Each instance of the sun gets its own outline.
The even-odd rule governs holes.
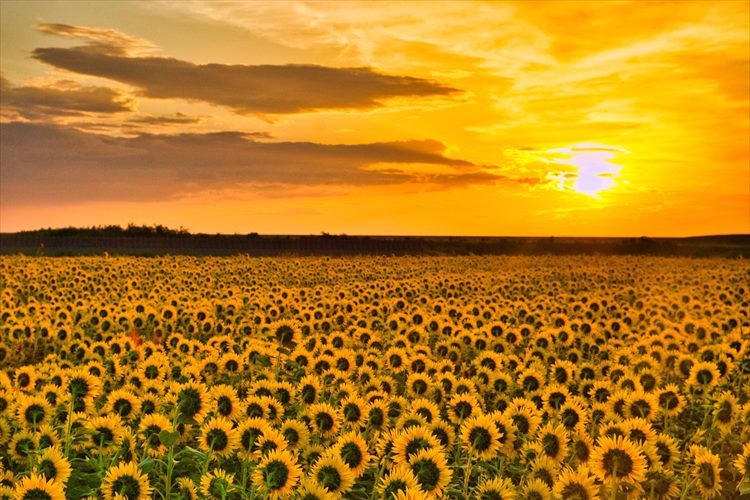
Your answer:
[[[564,171],[553,172],[547,175],[553,181],[557,189],[565,191],[571,191],[598,199],[601,193],[616,187],[622,166],[612,161],[622,154],[628,153],[625,149],[612,146],[589,143],[585,143],[567,147],[548,150],[552,155],[550,162],[561,166],[570,167]]]

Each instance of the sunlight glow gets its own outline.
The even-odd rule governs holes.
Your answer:
[[[552,163],[573,168],[575,170],[552,172],[548,176],[556,185],[557,190],[572,191],[599,199],[601,193],[616,186],[622,166],[610,161],[627,152],[627,150],[621,148],[593,143],[584,143],[568,147],[548,150],[553,156]]]

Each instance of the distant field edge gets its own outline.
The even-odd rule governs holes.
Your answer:
[[[252,256],[342,256],[367,255],[633,255],[700,257],[750,258],[750,234],[695,236],[681,238],[621,237],[508,237],[436,236],[377,236],[321,235],[205,235],[201,234],[133,237],[129,236],[74,236],[36,235],[32,233],[0,233],[0,254],[21,254],[29,256],[69,256],[102,254],[140,256],[182,255],[209,256],[247,255]]]

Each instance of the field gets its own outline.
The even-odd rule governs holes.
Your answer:
[[[356,499],[393,498],[510,499],[737,498],[750,492],[750,267],[747,260],[612,256],[259,258],[244,257],[0,257],[0,498],[40,499],[79,498]]]

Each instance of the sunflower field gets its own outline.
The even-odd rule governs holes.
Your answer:
[[[1,256],[0,261],[0,498],[25,499],[392,499],[513,499],[740,498],[750,493],[750,263],[741,260],[638,257],[358,257],[343,258],[47,257]]]

